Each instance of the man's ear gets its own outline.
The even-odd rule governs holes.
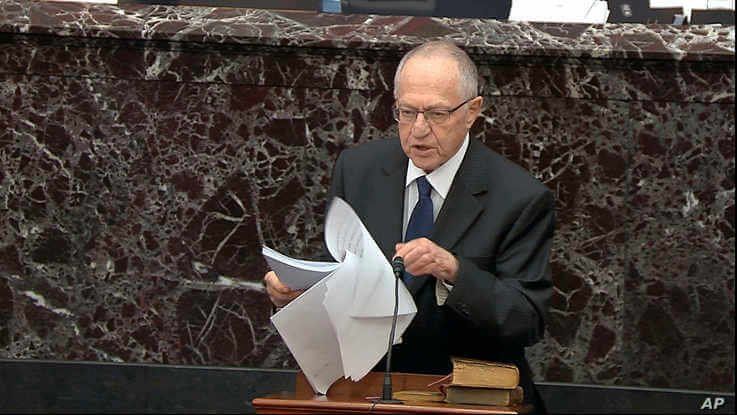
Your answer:
[[[467,128],[471,127],[476,119],[480,114],[483,108],[483,97],[479,96],[469,101],[469,109],[467,113]]]

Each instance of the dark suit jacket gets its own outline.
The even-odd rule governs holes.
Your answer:
[[[434,277],[415,278],[409,287],[419,311],[403,336],[403,342],[392,351],[392,371],[443,374],[451,372],[450,356],[463,356],[516,364],[519,368],[527,402],[534,403],[539,410],[544,411],[534,386],[523,348],[537,342],[544,333],[544,319],[552,292],[549,262],[554,225],[554,202],[550,191],[526,171],[489,149],[481,142],[471,138],[468,150],[437,218],[431,240],[457,256],[460,266],[457,280],[444,306],[437,306]],[[403,205],[407,159],[397,138],[373,141],[342,152],[335,166],[331,193],[347,201],[362,220],[387,258],[391,260],[396,242],[402,241]],[[376,369],[384,370],[381,362]]]

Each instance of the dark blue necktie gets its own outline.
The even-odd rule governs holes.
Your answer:
[[[405,242],[422,237],[429,237],[433,229],[433,205],[431,197],[432,188],[424,175],[416,179],[418,194],[418,201],[413,210],[408,224],[404,240]],[[412,277],[409,273],[405,272],[403,276],[404,283],[409,283]]]

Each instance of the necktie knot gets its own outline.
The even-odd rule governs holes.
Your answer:
[[[427,182],[426,176],[421,176],[416,179],[418,189],[418,193],[420,198],[428,198],[431,196],[431,192],[432,188],[428,181]]]

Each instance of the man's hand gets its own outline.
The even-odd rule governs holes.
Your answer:
[[[456,281],[459,266],[458,261],[455,256],[433,242],[426,238],[419,238],[403,243],[396,244],[394,257],[399,256],[403,258],[406,271],[413,275],[431,275],[447,283],[452,284]]]
[[[281,307],[287,304],[300,295],[304,291],[298,290],[293,290],[281,283],[275,272],[270,271],[264,276],[263,282],[270,299],[275,306]]]

